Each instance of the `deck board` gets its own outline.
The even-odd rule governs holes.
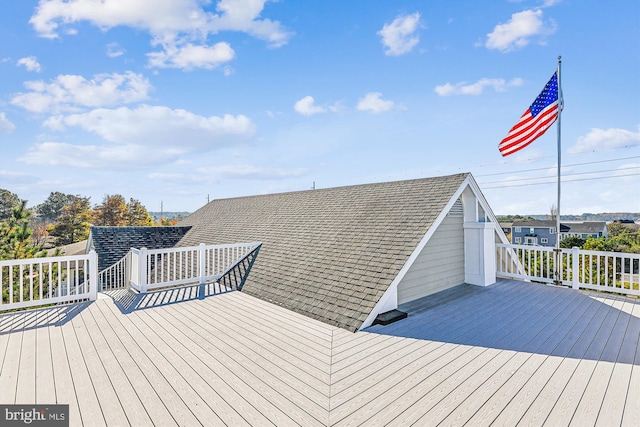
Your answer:
[[[173,320],[187,328],[182,339],[182,343],[188,343],[192,353],[203,361],[211,372],[217,374],[221,380],[227,381],[232,390],[238,390],[238,396],[228,393],[224,398],[230,398],[244,415],[254,412],[255,419],[250,421],[253,426],[260,422],[260,417],[265,416],[277,425],[291,422],[290,417],[300,416],[300,422],[313,425],[313,418],[303,416],[305,411],[314,416],[323,419],[324,411],[316,406],[308,396],[299,392],[305,387],[296,387],[298,380],[293,376],[283,378],[273,366],[258,363],[250,358],[248,342],[242,344],[229,336],[222,337],[215,329],[209,330],[203,326],[200,318],[181,318],[177,317],[168,318],[167,328],[172,327]],[[181,333],[173,326],[175,335]],[[285,379],[290,379],[294,383],[288,384]],[[256,407],[252,407],[252,402],[256,402]],[[195,336],[197,341],[188,337]],[[265,396],[271,396],[268,401]],[[313,390],[310,386],[306,390]]]
[[[190,408],[197,410],[197,418],[205,425],[210,422],[224,424],[232,421],[237,425],[248,425],[249,423],[237,413],[235,409],[221,396],[219,390],[225,386],[225,382],[205,379],[200,369],[204,368],[203,363],[198,363],[183,342],[173,336],[160,325],[149,321],[147,310],[131,313],[132,324],[137,330],[136,337],[144,336],[145,341],[145,352],[151,347],[157,350],[157,356],[163,358],[172,368],[172,372],[167,374],[169,381],[174,382],[179,375],[184,386],[180,392],[184,393]]]
[[[636,426],[640,415],[640,299],[502,279],[488,288],[463,285],[402,306],[410,316],[387,326],[377,325],[354,334],[236,291],[221,290],[200,300],[191,288],[141,296],[123,292],[113,293],[119,304],[108,298],[93,302],[0,315],[0,403],[69,403],[71,425],[303,425],[308,426],[385,425],[611,425]]]
[[[8,335],[7,343],[7,347],[2,366],[2,370],[0,373],[0,383],[3,387],[0,387],[0,402],[5,402],[12,404],[16,404],[16,391],[18,382],[18,378],[20,359],[20,355],[22,350],[23,332],[22,328],[17,327],[14,332]],[[16,315],[16,323],[21,320],[21,315]]]
[[[96,328],[100,330],[104,343],[109,349],[102,354],[105,365],[118,364],[129,385],[125,387],[129,390],[127,399],[135,400],[138,413],[129,415],[133,420],[132,425],[142,425],[151,423],[157,425],[169,425],[168,422],[176,422],[168,410],[149,379],[149,370],[143,371],[136,362],[134,346],[127,346],[122,339],[122,334],[118,334],[111,323],[107,321],[100,307],[90,313]]]
[[[176,360],[173,349],[163,341],[156,339],[153,330],[149,330],[147,325],[138,320],[138,316],[132,313],[123,318],[117,315],[117,310],[113,305],[106,303],[107,308],[111,311],[111,316],[116,315],[120,320],[119,326],[130,335],[132,343],[140,347],[140,358],[135,360],[139,365],[152,372],[156,370],[161,374],[174,392],[169,391],[169,398],[176,394],[184,405],[178,403],[177,410],[187,408],[188,412],[182,411],[181,415],[190,419],[193,424],[207,425],[209,423],[222,423],[221,419],[207,404],[203,398],[204,395],[199,392],[191,381],[193,373],[188,367],[183,367],[179,360]],[[173,406],[167,406],[177,419]]]
[[[166,421],[169,426],[171,420],[180,425],[203,425],[194,414],[185,400],[189,395],[181,377],[172,377],[168,378],[164,375],[170,375],[173,367],[160,357],[156,358],[154,353],[145,351],[146,347],[144,341],[136,339],[136,335],[131,333],[128,323],[129,319],[116,316],[114,312],[115,308],[110,304],[100,304],[100,313],[96,313],[96,319],[103,319],[98,322],[108,334],[111,329],[110,335],[115,348],[120,348],[119,354],[133,373],[129,377],[138,377],[138,373],[142,374],[149,385],[148,388],[141,378],[135,382],[142,381],[142,387],[135,387],[139,395],[145,395],[149,396],[145,401],[148,411],[154,416],[159,416],[161,421]],[[169,413],[170,418],[162,417],[163,413]],[[148,391],[152,390],[156,395],[157,399]]]
[[[127,396],[120,396],[117,392],[114,386],[114,381],[120,380],[118,371],[113,371],[107,372],[100,359],[98,351],[95,347],[92,337],[99,332],[94,329],[88,329],[83,319],[93,307],[89,307],[72,320],[73,328],[69,335],[72,341],[75,337],[74,347],[77,343],[77,363],[84,365],[90,378],[105,421],[109,425],[131,425],[126,415],[123,403]]]
[[[99,310],[94,304],[90,309],[86,310],[78,317],[83,323],[89,339],[102,368],[100,376],[103,370],[105,378],[101,378],[110,382],[116,396],[129,424],[135,426],[144,425],[148,425],[152,423],[151,419],[131,382],[131,374],[127,375],[117,357],[115,356],[118,346],[118,342],[108,342],[103,332],[104,328],[99,327],[94,317],[94,312]],[[108,408],[105,410],[112,410]]]
[[[46,403],[56,402],[56,394],[53,367],[52,355],[50,339],[49,328],[38,328],[36,331],[36,358],[35,365],[36,369],[35,388],[35,403]],[[40,312],[40,316],[44,318],[44,322],[48,323],[50,312],[44,310]]]

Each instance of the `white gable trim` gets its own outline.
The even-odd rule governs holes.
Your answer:
[[[451,208],[461,196],[465,189],[469,188],[484,211],[500,239],[504,243],[509,243],[493,212],[474,179],[470,173],[463,182],[450,199],[412,253],[407,261],[373,309],[359,329],[360,330],[370,326],[378,315],[397,308],[397,288],[399,284],[445,218]]]

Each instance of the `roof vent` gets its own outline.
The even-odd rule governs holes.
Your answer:
[[[463,207],[461,199],[459,198],[454,203],[448,213],[449,216],[458,217],[463,217]]]
[[[379,324],[384,326],[406,318],[408,316],[406,312],[403,312],[396,309],[379,314],[374,321],[373,325]]]

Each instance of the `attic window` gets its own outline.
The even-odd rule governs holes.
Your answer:
[[[480,222],[486,222],[486,214],[479,202],[478,204],[478,208],[477,213],[478,211],[478,216],[477,221]]]

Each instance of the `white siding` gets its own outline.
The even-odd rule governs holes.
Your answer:
[[[398,304],[402,304],[463,283],[465,278],[464,265],[464,239],[463,220],[462,216],[447,215],[401,281],[398,285]]]

